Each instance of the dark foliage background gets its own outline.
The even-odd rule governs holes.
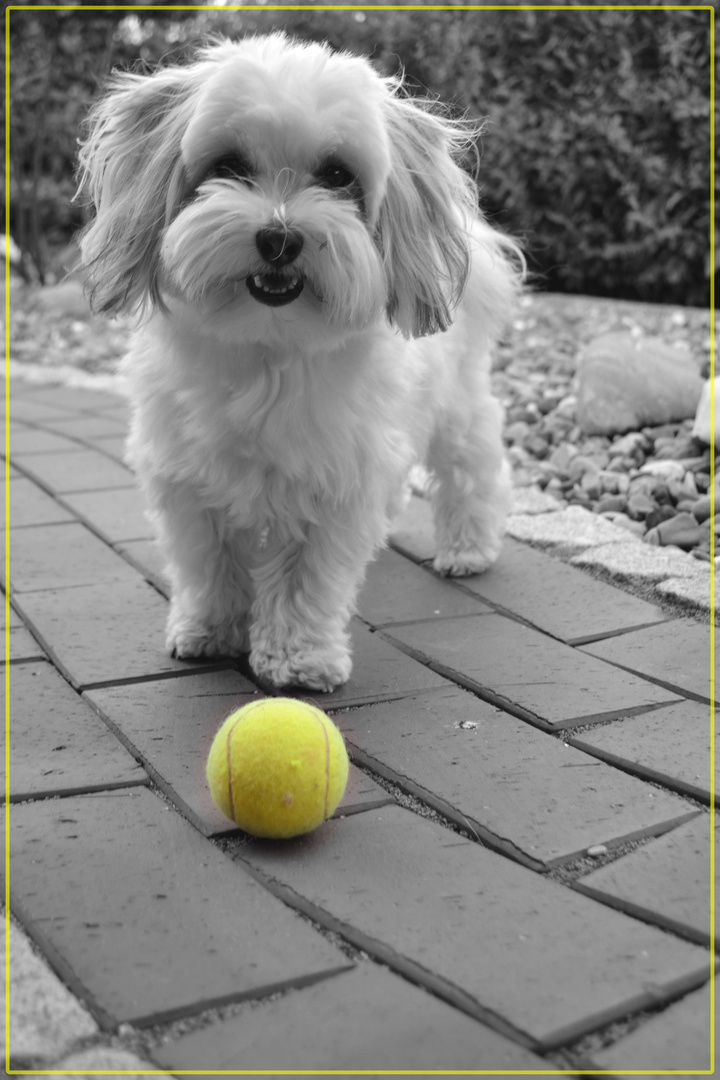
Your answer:
[[[235,12],[220,6],[200,11],[84,10],[81,4],[73,10],[10,10],[10,95],[11,233],[23,252],[23,271],[28,278],[51,281],[71,258],[68,247],[86,212],[72,200],[77,135],[87,109],[113,66],[151,65],[190,56],[193,44],[211,33],[237,36],[279,28],[368,55],[383,73],[396,73],[400,67],[422,88],[487,121],[479,178],[482,204],[493,221],[523,240],[540,284],[552,290],[701,306],[708,303],[710,268],[710,58],[709,12],[674,10],[439,11],[435,10],[263,10],[262,6]]]

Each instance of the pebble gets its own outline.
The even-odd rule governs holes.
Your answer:
[[[627,515],[633,520],[641,520],[646,518],[656,507],[655,501],[648,495],[641,491],[636,491],[630,495],[627,500],[626,509]]]
[[[687,470],[681,462],[672,459],[662,460],[655,459],[647,462],[639,468],[640,473],[664,478],[682,480]]]
[[[650,530],[654,528],[663,522],[672,519],[677,515],[675,511],[670,505],[660,505],[647,514],[645,521],[646,527]]]
[[[698,499],[692,506],[692,512],[697,522],[700,523],[710,519],[712,507],[711,500],[711,496],[707,494]]]
[[[632,534],[643,538],[646,532],[646,527],[643,521],[634,521],[625,514],[621,513],[607,515],[614,524],[625,529]]]
[[[617,495],[609,494],[603,496],[598,502],[595,508],[596,512],[600,514],[615,513],[624,513],[627,505],[627,498],[623,495]]]
[[[695,518],[691,513],[681,512],[649,529],[644,538],[649,543],[665,546],[671,544],[684,550],[688,551],[705,543],[709,538],[709,522],[705,524],[698,524]]]

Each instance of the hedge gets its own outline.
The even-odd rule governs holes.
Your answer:
[[[11,231],[23,250],[27,276],[47,276],[56,251],[68,244],[83,221],[83,206],[71,201],[77,135],[83,116],[111,68],[186,58],[193,44],[211,32],[234,36],[282,27],[290,32],[369,55],[382,72],[396,73],[401,65],[412,84],[488,122],[482,140],[479,179],[481,203],[492,221],[523,240],[537,281],[552,290],[701,306],[708,303],[710,272],[710,81],[709,12],[658,10],[441,11],[437,10],[232,11],[125,13],[115,10],[87,11],[75,10],[10,12]]]

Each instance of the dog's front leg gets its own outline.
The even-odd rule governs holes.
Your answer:
[[[247,624],[253,589],[246,567],[247,553],[242,532],[230,527],[224,513],[203,507],[195,491],[182,484],[153,480],[146,483],[151,515],[156,527],[157,538],[166,560],[166,574],[171,584],[171,603],[166,632],[166,647],[171,654],[181,659],[239,655],[248,650]]]
[[[276,687],[299,686],[326,692],[347,681],[352,668],[347,627],[366,566],[382,538],[370,535],[367,525],[353,528],[336,520],[326,526],[314,525],[308,527],[306,541],[288,543],[251,572],[256,597],[252,610],[250,634],[250,663],[258,677]]]

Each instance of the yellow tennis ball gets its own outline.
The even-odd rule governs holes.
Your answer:
[[[206,773],[212,797],[219,808],[243,830],[258,837],[287,838],[310,832],[333,814],[343,796],[348,778],[349,762],[342,735],[328,716],[319,709],[302,701],[286,698],[264,698],[238,709],[224,721],[215,736],[209,752]]]

